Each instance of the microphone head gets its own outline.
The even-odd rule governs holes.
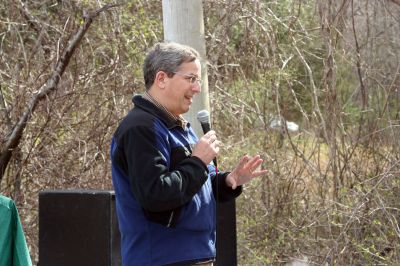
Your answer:
[[[202,124],[203,123],[209,123],[210,121],[210,115],[208,111],[206,110],[202,110],[197,113],[197,117],[198,121]]]

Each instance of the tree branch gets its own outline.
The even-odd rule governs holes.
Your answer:
[[[3,95],[3,91],[0,83],[0,111],[3,111],[4,115],[4,119],[6,126],[7,124],[7,129],[10,130],[12,129],[11,124],[12,124],[11,121],[10,114]],[[0,116],[1,118],[1,113]]]
[[[368,108],[368,101],[366,89],[362,73],[361,60],[361,52],[355,27],[355,21],[354,16],[355,18],[354,9],[354,0],[352,0],[351,3],[351,12],[352,26],[353,34],[355,42],[356,54],[357,61],[356,62],[357,72],[360,84],[360,88],[362,97],[362,103],[363,111],[367,106]]]
[[[76,49],[95,18],[102,12],[111,8],[121,5],[122,4],[108,4],[97,10],[90,12],[84,12],[83,16],[84,22],[81,26],[68,42],[68,44],[60,58],[58,59],[50,77],[45,84],[41,87],[37,93],[33,95],[26,109],[15,126],[12,132],[7,139],[5,144],[0,153],[0,181],[3,177],[7,166],[11,159],[14,149],[19,145],[28,121],[38,104],[40,100],[44,99],[49,94],[57,89],[57,86],[75,50]]]
[[[400,5],[400,0],[390,0],[391,2],[396,4],[399,5]]]

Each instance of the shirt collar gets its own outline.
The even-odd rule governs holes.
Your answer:
[[[169,118],[173,120],[180,126],[185,130],[188,122],[184,119],[182,115],[177,116],[177,115],[172,114],[168,109],[157,101],[146,91],[143,95],[143,98],[151,102],[152,103],[168,116]]]

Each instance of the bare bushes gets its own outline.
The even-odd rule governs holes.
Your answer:
[[[399,68],[397,59],[400,51],[398,36],[391,32],[399,29],[399,5],[382,1],[373,2],[353,1],[305,3],[301,1],[283,1],[227,3],[219,0],[220,8],[210,11],[214,20],[209,19],[210,55],[213,59],[211,85],[216,126],[225,138],[225,168],[232,166],[236,158],[245,152],[260,153],[266,159],[265,167],[270,170],[269,174],[246,187],[244,195],[238,200],[238,248],[240,265],[270,265],[285,264],[297,258],[310,264],[349,265],[394,265],[400,262],[399,243],[400,206],[397,200],[399,189],[399,156],[397,138],[399,124],[398,105]],[[279,133],[269,127],[269,121],[276,116],[300,123],[300,132],[292,135],[283,124]],[[228,101],[229,105],[219,105]]]

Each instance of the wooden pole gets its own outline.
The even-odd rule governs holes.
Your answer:
[[[164,38],[165,41],[171,41],[191,46],[199,52],[202,58],[201,64],[202,68],[202,90],[200,94],[196,96],[190,110],[184,116],[191,124],[198,137],[203,134],[200,125],[197,120],[197,112],[204,109],[210,110],[208,84],[206,58],[206,52],[204,32],[203,6],[201,0],[162,0],[163,14]]]
[[[191,46],[197,50],[203,59],[201,63],[202,67],[202,78],[203,84],[201,93],[194,101],[189,112],[184,117],[190,122],[198,137],[203,135],[200,124],[197,120],[197,112],[204,109],[210,110],[206,57],[206,52],[204,32],[203,5],[201,0],[163,0],[163,15],[164,37],[165,41],[171,41]],[[236,234],[236,225],[235,200],[229,202],[217,204],[217,241],[216,245],[217,253],[217,261],[215,265],[220,266],[233,266],[237,265]]]

